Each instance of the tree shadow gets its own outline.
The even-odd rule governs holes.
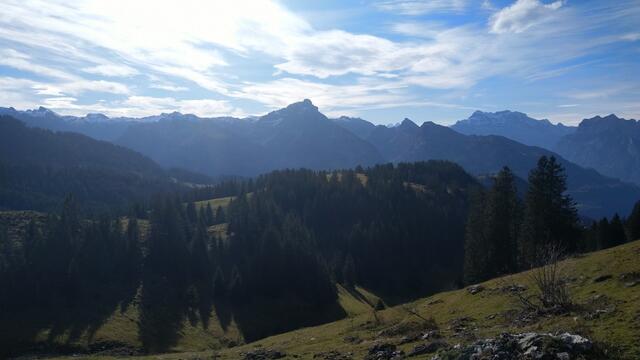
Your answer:
[[[136,293],[137,285],[126,288],[115,288],[107,287],[88,296],[78,297],[72,301],[65,299],[58,298],[54,301],[46,301],[42,299],[36,299],[29,303],[14,304],[6,307],[13,311],[0,311],[0,346],[0,358],[7,356],[15,356],[28,352],[41,352],[67,354],[86,351],[83,346],[79,345],[79,340],[85,335],[88,343],[92,343],[96,333],[106,322],[112,314],[122,307],[124,303],[131,302]],[[119,346],[114,343],[109,346]],[[42,338],[45,331],[47,336]]]
[[[306,304],[290,297],[270,298],[254,298],[250,301],[240,305],[232,305],[233,317],[246,342],[250,342],[273,335],[301,328],[323,324],[345,318],[347,314],[337,301],[324,305]]]

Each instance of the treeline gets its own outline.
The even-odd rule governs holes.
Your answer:
[[[0,230],[0,286],[3,290],[0,294],[0,308],[6,313],[27,308],[39,308],[48,309],[64,306],[76,306],[90,303],[96,299],[124,290],[131,291],[135,289],[142,260],[140,233],[136,219],[126,220],[105,215],[94,219],[85,219],[81,216],[76,203],[72,197],[67,197],[59,214],[49,214],[43,224],[33,219],[25,226],[22,237],[18,242],[10,237],[6,226]]]
[[[358,284],[391,301],[400,301],[536,265],[540,250],[551,244],[569,252],[589,251],[640,238],[640,202],[627,220],[617,217],[602,220],[587,228],[580,223],[573,200],[565,194],[566,175],[554,158],[542,158],[529,176],[529,186],[523,198],[518,197],[513,173],[506,167],[495,178],[493,186],[486,189],[454,163],[434,161],[337,171],[281,170],[250,180],[226,181],[216,187],[195,189],[189,196],[165,195],[132,208],[130,216],[94,216],[81,212],[72,197],[68,197],[59,213],[23,224],[21,231],[0,226],[0,313],[5,317],[0,326],[7,336],[0,340],[0,348],[7,352],[20,346],[17,340],[29,341],[43,329],[65,328],[55,314],[73,314],[74,329],[96,329],[117,309],[136,303],[140,316],[137,329],[145,349],[151,352],[166,350],[176,343],[185,319],[207,326],[213,310],[224,329],[232,318],[248,341],[298,327],[333,320],[345,315],[337,305],[337,282],[356,294]],[[14,330],[26,327],[23,314],[38,312],[41,319],[27,335]],[[227,208],[196,204],[197,200],[232,196]]]
[[[252,180],[222,183],[216,188],[198,189],[188,197],[165,196],[155,199],[150,206],[133,206],[130,217],[90,216],[81,212],[73,198],[68,198],[59,214],[50,214],[45,221],[31,221],[20,234],[0,231],[0,304],[3,313],[25,314],[38,309],[52,316],[70,309],[92,309],[91,316],[81,320],[82,327],[96,328],[117,308],[135,302],[140,312],[139,335],[147,351],[163,351],[175,343],[184,319],[198,318],[205,327],[213,309],[224,326],[233,318],[248,340],[299,327],[337,319],[345,314],[337,305],[336,281],[355,291],[356,283],[395,299],[403,299],[454,286],[460,281],[462,273],[463,229],[467,211],[467,194],[479,184],[454,163],[432,161],[425,163],[388,165],[333,172],[298,170],[278,171]],[[210,195],[235,197],[226,209],[195,205],[194,200]],[[15,337],[5,349],[18,346]],[[6,321],[2,326],[11,327],[16,322]],[[45,328],[53,325],[46,321],[38,326]]]
[[[257,179],[251,196],[242,196],[230,204],[227,214],[229,223],[230,245],[237,254],[259,254],[259,249],[271,248],[260,244],[266,241],[285,241],[287,229],[292,226],[300,229],[299,244],[316,257],[333,281],[347,285],[359,284],[391,299],[405,299],[455,285],[461,276],[463,244],[463,226],[467,209],[466,197],[469,189],[480,185],[457,165],[447,162],[432,161],[424,163],[390,165],[381,165],[366,169],[347,170],[338,172],[316,172],[304,170],[277,171]],[[238,261],[241,276],[251,277],[253,261]],[[275,258],[264,256],[270,263],[266,268],[277,268],[279,261]]]
[[[580,221],[575,203],[566,193],[566,175],[563,168],[554,157],[542,156],[529,175],[527,189],[523,199],[518,197],[514,175],[508,167],[503,168],[495,177],[493,185],[488,189],[478,191],[472,195],[470,209],[466,225],[465,244],[465,266],[464,277],[466,283],[474,283],[542,264],[544,253],[550,246],[567,255],[572,253],[594,251],[618,245],[640,238],[640,202],[637,203],[630,216],[626,221],[616,214],[610,221],[605,218],[586,226]]]

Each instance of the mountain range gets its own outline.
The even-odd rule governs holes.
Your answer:
[[[344,117],[329,120],[308,99],[260,117],[241,119],[228,117],[204,118],[176,113],[159,115],[140,119],[120,118],[110,119],[96,114],[79,117],[60,116],[44,108],[30,111],[3,108],[0,112],[16,117],[30,126],[43,127],[54,130],[75,131],[129,148],[147,156],[165,168],[179,167],[211,176],[253,176],[275,169],[285,168],[336,169],[387,162],[408,162],[434,159],[454,161],[475,176],[497,173],[506,164],[519,177],[525,180],[540,156],[555,156],[567,171],[569,192],[578,203],[581,214],[590,217],[609,216],[616,212],[627,214],[640,196],[640,187],[619,180],[633,180],[628,177],[601,170],[600,163],[578,156],[585,142],[592,141],[595,133],[616,134],[634,122],[620,119],[612,125],[604,118],[587,121],[601,124],[602,129],[582,125],[578,128],[552,124],[547,120],[535,120],[521,113],[507,111],[495,113],[476,112],[468,119],[459,122],[450,128],[430,122],[419,125],[408,119],[393,127],[375,125],[363,119]],[[606,160],[608,142],[601,142],[598,155]],[[637,160],[637,152],[629,152],[629,157],[620,157],[620,163]],[[637,143],[631,136],[627,148]],[[555,147],[563,151],[554,152]]]
[[[640,184],[640,122],[621,118],[613,114],[603,117],[598,116],[582,120],[578,127],[560,125],[555,125],[545,119],[537,120],[519,112],[505,111],[490,113],[476,111],[467,119],[458,121],[451,128],[461,133],[471,135],[501,135],[525,144],[537,146],[556,152],[568,160],[584,167],[592,168],[605,175]]]

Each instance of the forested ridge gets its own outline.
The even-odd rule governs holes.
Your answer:
[[[86,210],[98,213],[116,210],[125,211],[132,202],[146,202],[154,193],[188,190],[181,180],[187,182],[208,181],[207,177],[201,176],[182,170],[167,171],[147,157],[128,149],[76,133],[55,132],[37,128],[31,128],[11,117],[0,115],[0,209],[53,211],[59,207],[66,195],[73,193],[80,207]]]
[[[555,244],[567,254],[604,248],[639,237],[640,204],[628,218],[604,219],[586,227],[578,221],[572,200],[566,194],[564,169],[552,158],[542,157],[530,175],[529,186],[523,198],[517,195],[514,177],[507,167],[494,177],[494,185],[486,189],[457,165],[443,160],[335,171],[279,170],[250,180],[232,180],[190,192],[159,195],[149,203],[133,206],[128,216],[82,212],[73,196],[68,196],[59,212],[47,214],[9,212],[0,214],[0,307],[4,315],[2,352],[17,354],[32,348],[35,342],[48,351],[66,351],[51,342],[57,334],[95,332],[113,312],[136,307],[137,334],[144,352],[161,352],[171,349],[180,338],[185,321],[206,328],[213,315],[224,329],[232,323],[239,328],[245,341],[344,317],[346,312],[337,304],[337,283],[357,295],[359,286],[380,295],[389,303],[399,302],[531,267],[537,259],[536,249]],[[228,205],[215,208],[203,200],[225,197],[231,199]],[[49,340],[36,340],[37,334],[46,329],[51,331]],[[60,318],[60,314],[72,314],[72,318]]]
[[[194,191],[190,196],[163,196],[155,199],[150,207],[136,206],[129,217],[83,215],[72,197],[68,197],[60,213],[37,217],[17,230],[2,229],[0,279],[4,291],[0,300],[3,309],[22,315],[38,308],[51,316],[19,336],[26,346],[39,329],[55,325],[54,314],[63,309],[96,309],[90,319],[80,319],[73,327],[98,327],[107,315],[123,304],[140,303],[139,334],[147,351],[163,351],[174,343],[183,320],[196,314],[205,325],[213,309],[221,321],[235,320],[248,340],[302,326],[344,317],[344,311],[337,306],[336,282],[354,290],[357,284],[388,295],[390,299],[404,299],[455,286],[462,274],[463,226],[466,214],[466,197],[470,188],[480,185],[454,163],[435,162],[377,166],[372,168],[331,172],[303,170],[283,170],[242,182],[225,182],[216,187]],[[212,194],[236,196],[227,208],[196,207],[192,201]],[[207,231],[222,221],[229,225],[225,236]],[[7,351],[21,347],[16,338],[9,338]],[[278,316],[285,309],[288,317]],[[263,314],[274,314],[257,321]]]

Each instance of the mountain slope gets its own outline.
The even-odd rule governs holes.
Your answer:
[[[123,206],[133,200],[143,200],[156,191],[180,189],[162,168],[152,161],[136,152],[82,135],[73,133],[56,133],[46,130],[27,127],[19,121],[10,117],[0,116],[0,181],[2,185],[0,192],[0,207],[7,209],[26,209],[47,210],[55,208],[67,194],[74,193],[78,201],[87,208],[105,208],[109,206]]]
[[[575,133],[563,137],[556,146],[555,150],[569,160],[585,167],[593,168],[605,175],[640,184],[640,121],[622,119],[612,114],[605,117],[598,116],[590,119],[583,120]]]
[[[349,131],[355,135],[362,139],[367,139],[377,126],[367,121],[360,118],[356,118],[343,116],[332,120],[336,123]]]
[[[488,112],[476,111],[468,119],[462,120],[451,126],[451,128],[463,134],[470,135],[500,135],[527,145],[537,146],[552,150],[554,147],[563,136],[573,133],[576,127],[568,127],[561,124],[554,125],[546,119],[540,120],[534,119],[521,112],[507,111],[496,112],[492,113]]]
[[[378,148],[387,159],[394,162],[436,159],[456,162],[472,174],[481,175],[495,173],[505,166],[509,166],[517,176],[526,179],[529,171],[533,168],[541,156],[556,156],[567,172],[569,192],[578,203],[580,212],[585,216],[596,217],[609,216],[616,212],[624,214],[629,212],[640,195],[640,188],[636,186],[603,176],[593,170],[585,169],[570,162],[550,151],[538,147],[528,146],[500,136],[487,136],[463,135],[449,128],[428,122],[419,127],[410,121],[406,120],[399,126],[391,128],[378,126],[367,139]]]
[[[481,284],[483,291],[473,294],[467,289],[444,292],[406,304],[379,311],[370,310],[351,314],[349,318],[324,325],[302,329],[278,335],[245,345],[219,350],[197,352],[198,346],[185,344],[182,350],[191,352],[156,355],[147,358],[171,360],[180,359],[194,360],[213,356],[217,359],[239,359],[251,352],[278,351],[291,358],[312,359],[362,359],[375,344],[392,344],[407,353],[420,345],[442,342],[450,346],[473,343],[478,339],[497,337],[503,333],[517,334],[531,332],[544,333],[569,332],[587,337],[602,351],[607,351],[607,356],[598,358],[629,360],[640,358],[640,346],[638,342],[640,307],[639,296],[640,264],[637,260],[640,253],[640,240],[624,245],[564,261],[559,267],[570,277],[569,289],[573,300],[578,306],[568,314],[526,318],[519,318],[523,308],[516,295],[523,288],[525,296],[533,291],[530,272],[526,272],[491,280]],[[430,360],[441,347],[432,347],[432,350],[413,358]],[[105,360],[117,357],[106,355],[90,357]],[[422,341],[422,335],[432,334]],[[194,337],[192,341],[199,341],[200,337]]]
[[[467,289],[441,293],[404,305],[381,311],[376,315],[379,321],[370,313],[329,324],[272,337],[238,348],[224,350],[219,355],[221,359],[235,359],[240,354],[257,348],[276,349],[289,355],[304,358],[313,358],[315,354],[333,351],[344,354],[351,352],[354,358],[363,358],[370,347],[377,343],[389,343],[396,344],[407,353],[417,345],[427,344],[435,340],[410,339],[416,333],[420,335],[434,330],[443,336],[441,340],[451,345],[472,343],[478,339],[498,336],[502,333],[549,332],[570,332],[585,336],[611,352],[606,358],[625,359],[637,359],[640,355],[640,346],[636,340],[639,329],[637,320],[640,315],[639,285],[629,286],[629,280],[635,276],[637,284],[640,264],[637,260],[640,253],[640,241],[565,261],[560,265],[566,275],[581,274],[571,281],[569,288],[574,300],[579,306],[568,315],[549,315],[527,321],[517,321],[521,305],[511,288],[513,284],[522,285],[529,294],[533,286],[528,272],[496,279],[481,284],[485,290],[474,295]],[[430,351],[418,359],[431,359],[434,354]],[[607,275],[606,280],[595,280],[603,275]],[[422,319],[432,319],[425,323]]]

